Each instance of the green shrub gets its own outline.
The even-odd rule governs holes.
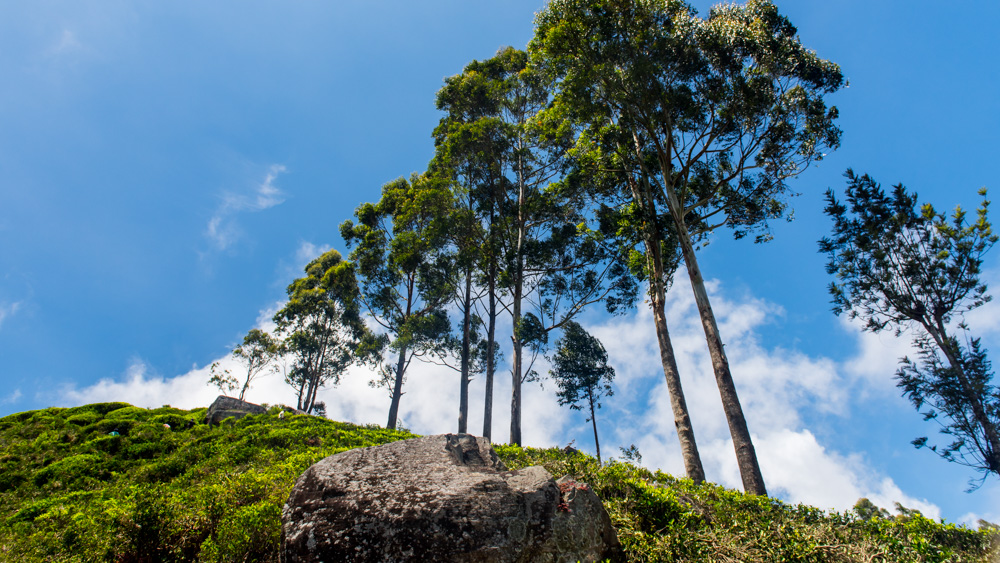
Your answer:
[[[123,403],[107,403],[67,409],[48,409],[4,417],[0,422],[0,561],[277,561],[280,537],[280,510],[298,476],[313,463],[337,452],[413,437],[408,433],[336,422],[304,415],[278,417],[279,408],[210,429],[204,422],[205,410],[139,409]],[[569,474],[586,483],[603,499],[630,561],[744,561],[861,562],[986,561],[992,534],[932,521],[911,510],[898,517],[860,517],[858,512],[828,513],[805,505],[789,505],[773,499],[746,495],[711,484],[699,484],[624,463],[598,464],[594,458],[577,452],[496,445],[497,454],[510,469],[542,464],[556,476]]]
[[[97,421],[101,417],[98,413],[91,411],[87,411],[67,417],[66,422],[79,426],[87,426]]]

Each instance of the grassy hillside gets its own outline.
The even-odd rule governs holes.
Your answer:
[[[280,533],[280,510],[297,476],[311,464],[336,452],[413,437],[408,433],[342,423],[303,415],[278,418],[278,409],[211,428],[204,424],[205,409],[186,411],[167,407],[149,410],[122,403],[103,403],[67,409],[53,408],[16,414],[0,419],[0,561],[277,561]],[[496,446],[501,457],[511,469],[541,463],[557,476],[569,473],[590,484],[606,504],[631,561],[987,561],[992,535],[930,520],[915,513],[891,519],[870,510],[829,513],[803,505],[793,506],[771,499],[745,495],[713,485],[694,486],[691,482],[617,462],[600,467],[593,458],[577,453]]]

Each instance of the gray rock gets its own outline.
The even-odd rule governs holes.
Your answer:
[[[313,465],[299,478],[282,513],[282,559],[285,563],[354,561],[363,562],[443,561],[452,562],[592,562],[623,557],[612,523],[598,498],[588,487],[565,478],[557,483],[542,466],[508,472],[486,439],[464,434],[447,434],[402,441],[376,447],[352,450],[331,456]]]
[[[239,400],[231,397],[223,396],[219,396],[208,409],[206,416],[206,421],[208,425],[218,424],[226,418],[231,417],[238,419],[250,414],[261,414],[266,412],[265,408],[259,405]]]

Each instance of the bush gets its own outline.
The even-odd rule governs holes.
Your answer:
[[[333,453],[412,437],[410,433],[335,422],[305,415],[278,417],[279,408],[214,428],[203,425],[205,410],[139,409],[119,402],[65,409],[48,409],[13,415],[0,420],[0,561],[277,561],[280,537],[280,510],[298,476],[312,464]],[[577,452],[495,445],[501,459],[511,470],[541,464],[557,477],[567,473],[588,484],[603,499],[630,561],[902,561],[985,561],[992,533],[932,521],[911,510],[896,518],[867,506],[866,519],[859,512],[835,513],[744,494],[710,484],[701,485],[625,463],[598,464],[594,458]]]

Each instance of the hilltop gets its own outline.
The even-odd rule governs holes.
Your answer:
[[[102,403],[70,408],[51,408],[0,417],[0,559],[7,561],[278,561],[281,509],[298,475],[316,461],[338,452],[415,437],[408,432],[332,421],[307,415],[280,416],[281,407],[209,428],[204,422],[206,409],[140,408],[124,403]],[[554,475],[571,474],[590,485],[605,503],[631,561],[990,561],[997,542],[996,530],[974,530],[928,519],[913,510],[894,517],[867,503],[843,514],[751,495],[708,484],[697,486],[690,481],[616,461],[602,465],[580,452],[496,445],[495,450],[510,469],[542,464]]]

